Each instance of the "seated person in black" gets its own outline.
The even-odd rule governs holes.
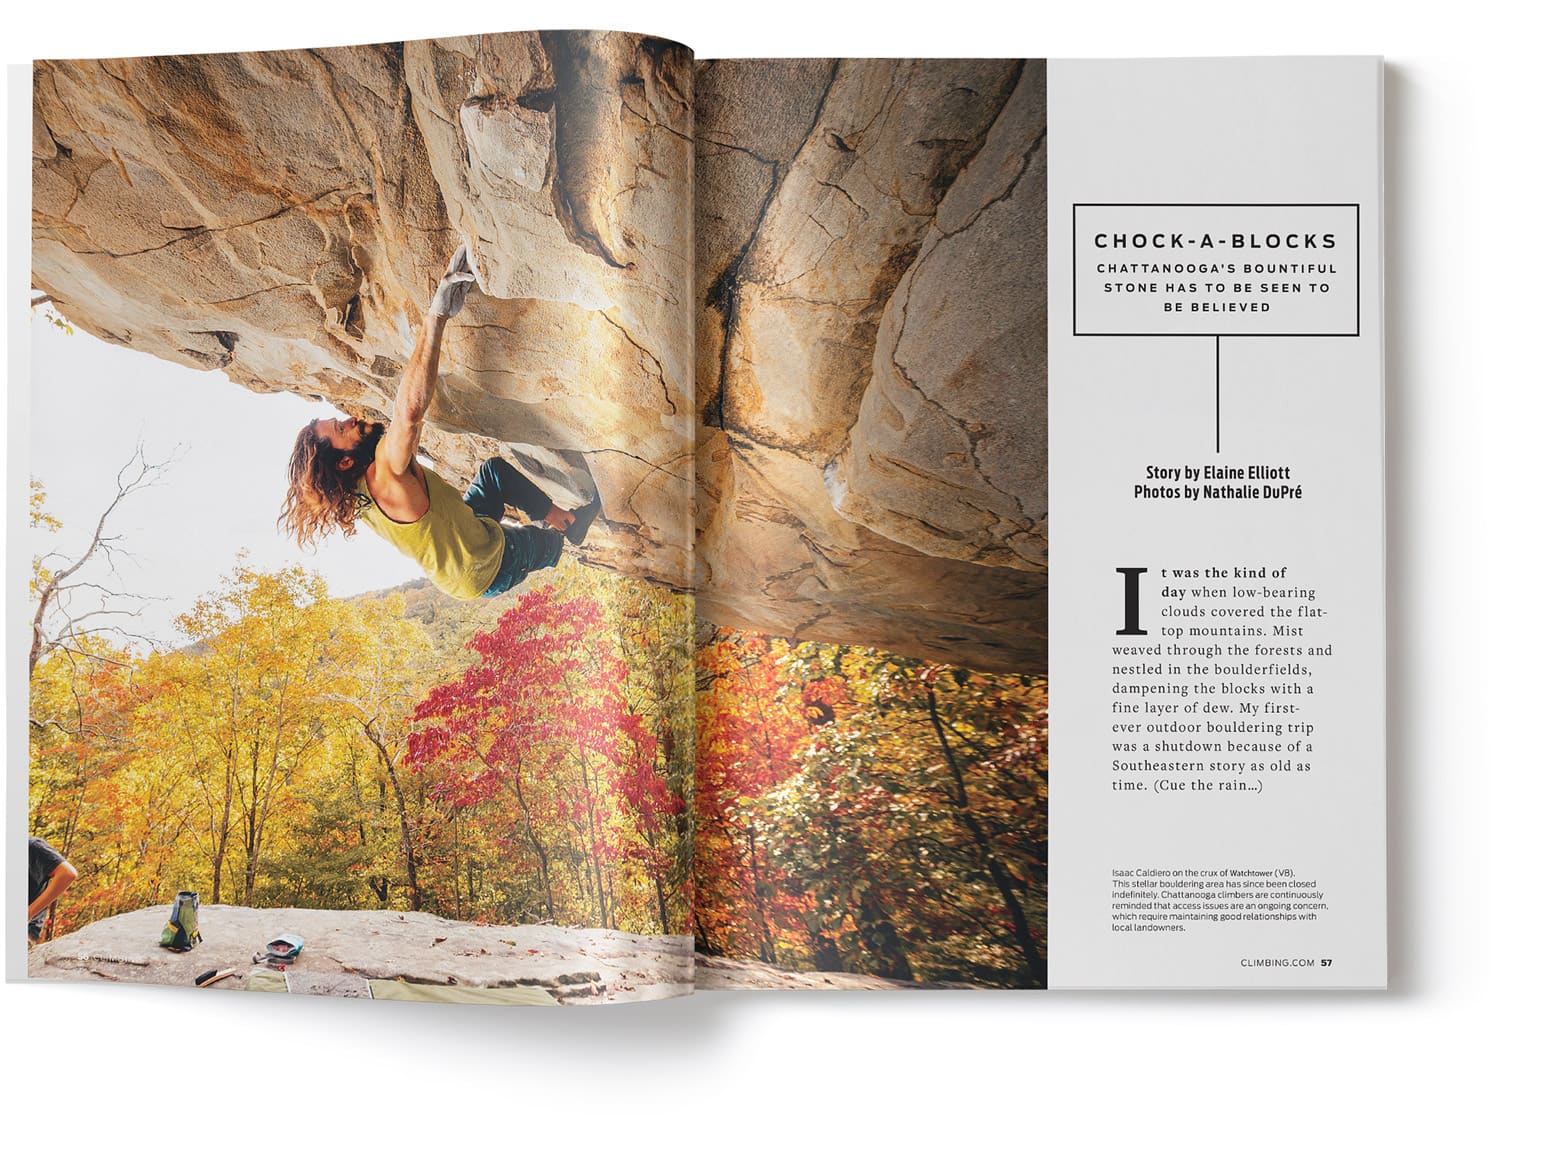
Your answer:
[[[29,837],[29,876],[28,933],[29,945],[41,938],[49,907],[65,892],[77,877],[77,872],[64,857],[43,840],[35,837]]]

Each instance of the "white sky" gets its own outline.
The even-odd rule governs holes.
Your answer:
[[[232,384],[218,371],[200,372],[100,341],[80,330],[68,335],[34,310],[30,327],[32,372],[31,475],[45,484],[48,511],[65,525],[61,532],[46,539],[36,534],[36,553],[57,546],[73,557],[85,548],[97,518],[115,493],[115,476],[142,440],[148,459],[161,460],[182,449],[157,486],[130,498],[116,513],[110,530],[124,534],[121,543],[137,560],[120,568],[121,588],[161,598],[146,609],[137,630],[154,638],[173,641],[172,619],[217,585],[245,548],[254,568],[271,569],[299,562],[322,573],[333,596],[389,587],[419,575],[412,562],[366,531],[348,541],[336,536],[311,555],[283,539],[275,525],[285,488],[284,470],[295,435],[309,419],[335,411],[287,393],[258,395]],[[108,582],[99,566],[89,580]]]

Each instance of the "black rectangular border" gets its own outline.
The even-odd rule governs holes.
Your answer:
[[[1072,202],[1071,264],[1072,290],[1072,336],[1077,337],[1135,337],[1184,338],[1193,337],[1264,338],[1361,337],[1361,265],[1360,204],[1352,202],[1339,203],[1269,202],[1241,203],[1152,203]],[[1351,208],[1355,213],[1355,330],[1350,332],[1194,332],[1083,332],[1078,329],[1077,211],[1084,207],[1107,208]]]

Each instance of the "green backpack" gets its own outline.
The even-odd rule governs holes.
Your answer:
[[[196,892],[180,891],[175,898],[170,916],[163,929],[159,943],[161,947],[177,952],[189,951],[202,940],[198,927],[199,896]]]

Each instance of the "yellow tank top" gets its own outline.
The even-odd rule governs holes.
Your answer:
[[[366,525],[418,564],[430,580],[443,592],[459,600],[479,597],[490,587],[498,573],[505,545],[504,531],[497,522],[477,515],[451,486],[429,469],[417,464],[429,497],[429,509],[415,522],[398,522],[384,515],[371,497],[364,476],[356,488],[366,502],[359,515]]]

